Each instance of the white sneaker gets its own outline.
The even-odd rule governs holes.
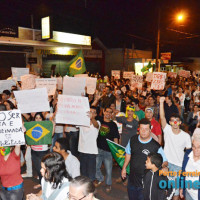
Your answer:
[[[34,175],[25,173],[21,175],[23,179],[24,178],[32,177]]]

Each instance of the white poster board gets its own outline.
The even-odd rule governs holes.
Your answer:
[[[0,80],[0,93],[2,93],[4,89],[5,90],[9,90],[10,91],[12,86],[16,86],[16,84],[14,80]]]
[[[126,71],[124,71],[123,74],[123,78],[128,79],[132,79],[134,74],[134,72]]]
[[[177,73],[175,72],[168,72],[168,77],[175,78],[177,77]]]
[[[86,80],[87,94],[94,94],[96,90],[97,80],[97,78],[87,77]]]
[[[129,89],[134,90],[135,88],[142,89],[143,80],[143,76],[137,75],[133,75],[133,78],[131,80],[131,88]]]
[[[22,113],[40,112],[46,111],[50,111],[50,108],[48,98],[47,89],[45,88],[38,88],[36,89],[28,90],[14,91],[14,93],[16,100],[18,108],[21,112]]]
[[[112,70],[111,72],[111,76],[114,76],[114,79],[120,79],[120,70]]]
[[[74,77],[66,77],[65,75],[63,82],[63,94],[66,95],[76,96],[80,96],[85,94],[86,81],[86,77],[78,77],[80,78]]]
[[[13,78],[17,81],[21,81],[21,76],[28,74],[29,74],[29,68],[22,68],[12,67],[11,70],[12,70],[12,74]]]
[[[166,73],[160,72],[153,72],[153,79],[151,85],[151,89],[156,90],[163,90],[165,86]]]
[[[36,85],[35,78],[36,80],[37,76],[32,74],[26,74],[28,75],[21,76],[21,89],[23,90],[34,89]]]
[[[21,114],[20,110],[11,110],[9,111],[0,111],[0,146],[8,146],[23,145],[25,144],[24,133],[22,127],[22,123]]]
[[[48,95],[54,95],[56,91],[57,83],[57,79],[55,78],[39,78],[41,79],[36,79],[36,88],[46,88],[48,93]]]
[[[77,74],[75,75],[73,76],[75,77],[88,77],[88,74]]]
[[[56,123],[67,124],[75,125],[90,126],[90,120],[88,112],[90,111],[88,99],[87,97],[74,96],[64,95],[58,95],[57,111],[56,118]]]
[[[63,78],[61,77],[57,77],[57,88],[58,90],[62,90],[63,88]]]
[[[148,72],[146,76],[146,80],[147,82],[151,82],[153,79],[153,73],[152,72]]]
[[[190,77],[190,71],[183,70],[179,70],[178,73],[178,75],[183,77],[188,78]]]

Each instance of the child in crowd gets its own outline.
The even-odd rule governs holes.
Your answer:
[[[166,191],[165,189],[161,189],[159,186],[159,182],[163,180],[167,182],[168,182],[168,180],[167,176],[159,175],[159,168],[160,170],[163,162],[162,156],[160,154],[156,153],[150,153],[147,158],[146,163],[146,169],[148,170],[143,179],[144,196],[144,200],[160,200],[171,199],[173,195],[173,189],[169,189]]]

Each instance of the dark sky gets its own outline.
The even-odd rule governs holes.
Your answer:
[[[49,15],[53,17],[53,29],[55,30],[90,35],[93,37],[97,37],[109,48],[122,48],[124,47],[131,48],[133,43],[136,49],[152,49],[155,53],[158,16],[158,10],[160,9],[161,50],[162,52],[171,51],[172,53],[172,58],[179,58],[183,56],[200,56],[200,0],[126,0],[39,0],[32,1],[28,0],[2,0],[0,8],[0,23],[15,25],[26,27],[31,27],[31,14],[33,15],[34,21],[34,28],[41,28],[40,22],[41,18]],[[187,14],[187,19],[181,26],[175,22],[174,16],[178,11],[182,11]],[[170,29],[176,30],[174,31],[168,29]]]

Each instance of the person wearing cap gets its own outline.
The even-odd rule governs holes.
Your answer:
[[[153,116],[154,112],[154,109],[151,107],[147,107],[145,110],[145,118],[147,118],[151,123],[151,131],[153,139],[155,139],[160,145],[162,142],[162,132],[160,124],[157,122]]]

